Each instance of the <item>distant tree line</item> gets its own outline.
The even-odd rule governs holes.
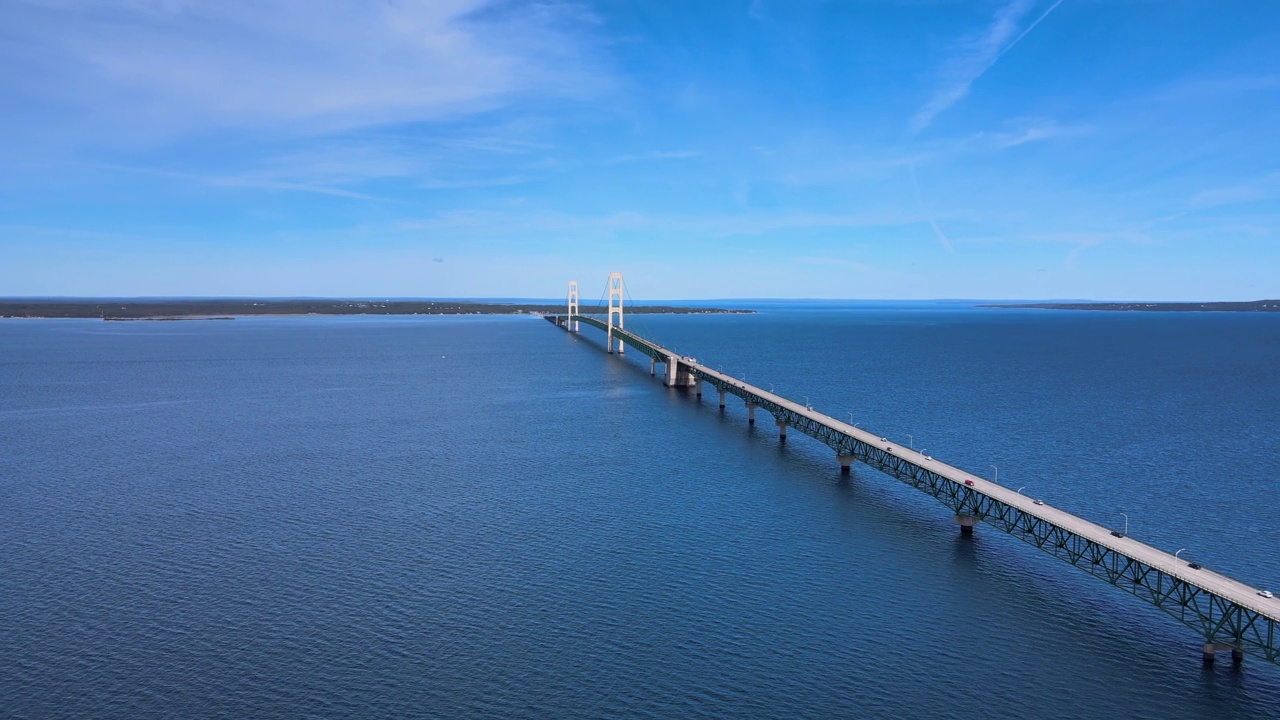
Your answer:
[[[168,318],[200,318],[220,316],[347,315],[564,314],[565,305],[490,303],[459,301],[306,300],[79,300],[0,300],[0,317],[39,318],[163,319]],[[664,313],[681,314],[706,313],[749,313],[754,311],[711,308],[635,305],[626,308],[628,314]],[[584,315],[593,311],[589,308],[583,308]]]

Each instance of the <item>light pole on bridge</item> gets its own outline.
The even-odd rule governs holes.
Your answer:
[[[910,449],[914,449],[913,442],[913,438],[911,434],[907,434],[909,441],[909,447]]]
[[[1123,533],[1128,536],[1128,530],[1129,518],[1127,514],[1123,512],[1118,513],[1124,517],[1124,528]]]
[[[994,477],[993,482],[997,484],[998,484],[998,468],[996,465],[992,464],[991,466],[994,470]]]

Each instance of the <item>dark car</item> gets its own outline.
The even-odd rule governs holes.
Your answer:
[[[1115,537],[1119,538],[1123,538],[1126,536],[1121,532],[1112,530],[1110,534]]]
[[[1196,569],[1197,570],[1202,569],[1202,566],[1197,563],[1193,562],[1188,564],[1188,567],[1192,569]]]

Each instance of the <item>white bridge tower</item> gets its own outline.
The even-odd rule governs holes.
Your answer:
[[[612,272],[609,276],[608,284],[609,296],[609,301],[607,323],[607,347],[610,354],[614,353],[613,342],[613,331],[614,324],[613,320],[615,313],[617,317],[617,327],[622,330],[624,326],[623,315],[623,304],[624,282],[622,272]],[[620,337],[617,343],[617,354],[624,354],[624,342]]]
[[[580,329],[580,323],[575,319],[579,313],[579,287],[577,281],[571,281],[568,286],[567,310],[568,316],[566,319],[566,330],[577,333]]]

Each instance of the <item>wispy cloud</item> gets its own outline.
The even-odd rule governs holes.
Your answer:
[[[1099,238],[1094,238],[1081,241],[1070,250],[1067,255],[1064,268],[1068,272],[1074,272],[1077,268],[1080,256],[1085,250],[1103,243],[1103,239]]]
[[[1157,93],[1143,100],[1148,102],[1157,101],[1196,102],[1220,102],[1225,98],[1247,94],[1255,94],[1280,89],[1280,74],[1252,74],[1229,76],[1200,76],[1189,79],[1181,79]]]
[[[293,150],[246,158],[221,158],[213,162],[170,162],[158,165],[91,163],[69,163],[67,167],[187,181],[210,188],[247,189],[309,193],[373,201],[380,192],[417,189],[446,190],[502,187],[529,183],[553,170],[543,159],[519,157],[519,162],[506,158],[499,164],[487,162],[486,153],[465,145],[440,147],[376,136],[369,138],[308,138]]]
[[[950,253],[954,253],[954,248],[950,240],[940,228],[933,214],[926,209],[922,197],[918,180],[916,175],[914,163],[908,163],[907,167],[909,171],[913,186],[916,204],[920,211],[924,216],[939,243]]]
[[[487,110],[529,95],[579,97],[601,89],[608,81],[590,60],[583,29],[592,20],[586,12],[573,6],[541,3],[529,6],[482,0],[239,0],[156,0],[59,2],[15,0],[0,5],[0,26],[9,42],[0,43],[0,91],[79,110],[97,123],[167,136],[228,128],[287,128],[315,132],[398,122],[434,120]]]
[[[573,237],[579,240],[595,240],[627,232],[646,232],[674,238],[727,238],[739,236],[760,236],[775,232],[822,228],[876,228],[906,226],[920,222],[920,217],[915,213],[876,209],[860,212],[839,214],[790,211],[752,211],[735,213],[659,214],[626,211],[597,215],[582,215],[545,211],[513,212],[470,210],[448,211],[420,218],[399,221],[393,226],[368,230],[380,234],[431,231],[457,237],[469,235],[518,234],[522,236],[539,233]]]
[[[946,63],[941,72],[938,87],[930,98],[911,119],[908,130],[914,135],[927,128],[937,116],[965,98],[969,93],[973,83],[990,69],[1000,59],[1061,4],[1064,0],[1056,0],[1045,11],[1024,27],[1021,22],[1035,4],[1034,0],[1013,0],[997,11],[990,24],[980,36],[962,44],[955,55]]]
[[[694,158],[702,156],[703,152],[690,150],[678,150],[674,151],[651,151],[618,155],[610,158],[606,162],[612,164],[633,162],[675,160]]]
[[[188,172],[158,168],[142,167],[99,165],[95,169],[187,181],[213,188],[248,189],[275,191],[299,192],[362,200],[378,200],[379,198],[369,194],[326,184],[281,179],[262,174],[219,174]]]
[[[1190,207],[1198,209],[1233,205],[1280,197],[1280,173],[1274,173],[1249,182],[1213,188],[1196,193],[1189,201]]]
[[[506,176],[485,178],[448,180],[444,179],[427,179],[420,182],[419,186],[425,189],[443,190],[487,188],[511,186],[532,182],[533,178],[521,175]]]
[[[880,272],[879,269],[863,263],[836,258],[828,257],[806,256],[798,256],[793,259],[802,262],[830,266],[834,265],[846,268],[862,273]]]
[[[997,150],[1007,149],[1031,143],[1063,138],[1079,137],[1091,133],[1091,128],[1078,125],[1064,125],[1050,120],[1018,119],[1007,124],[1005,130],[978,134],[979,138],[987,141]]]

